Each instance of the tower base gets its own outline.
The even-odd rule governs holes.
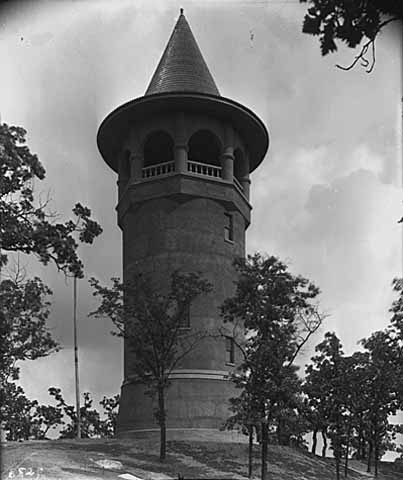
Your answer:
[[[172,378],[171,384],[166,391],[166,395],[167,429],[220,429],[231,414],[229,410],[229,399],[237,394],[232,382],[224,378],[222,374],[204,374],[198,374],[201,376],[214,378],[194,378],[194,374],[189,374],[188,378]],[[157,406],[156,398],[152,398],[145,393],[146,389],[142,384],[126,381],[122,386],[117,428],[117,435],[120,436],[126,433],[144,432],[158,429],[158,425],[154,416],[154,412]]]

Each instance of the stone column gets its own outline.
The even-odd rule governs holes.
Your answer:
[[[244,160],[243,170],[243,173],[240,179],[240,182],[242,186],[244,194],[248,201],[249,201],[250,197],[250,186],[251,182],[249,173],[250,169],[249,155],[247,153]]]
[[[234,164],[234,160],[233,147],[225,147],[224,152],[221,157],[222,173],[222,179],[231,182],[233,181]]]
[[[133,182],[141,182],[142,180],[142,171],[144,162],[144,158],[142,154],[140,152],[136,152],[132,154],[131,159],[131,178]]]
[[[184,112],[179,112],[175,118],[175,141],[174,150],[175,172],[178,173],[187,173],[188,151],[188,147],[186,142],[186,138],[185,117]]]
[[[224,127],[224,138],[225,144],[224,151],[221,157],[222,173],[222,178],[227,181],[233,182],[234,168],[234,131],[231,125],[227,124]]]

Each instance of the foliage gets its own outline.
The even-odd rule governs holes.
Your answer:
[[[100,429],[100,433],[102,437],[106,437],[110,438],[115,436],[116,432],[117,420],[119,403],[120,399],[120,395],[118,394],[113,397],[109,398],[104,396],[100,403],[103,408],[106,415],[105,419],[101,421]]]
[[[2,390],[2,418],[3,428],[6,433],[6,440],[13,441],[35,439],[46,439],[48,431],[63,424],[62,417],[62,413],[59,408],[49,405],[39,405],[36,400],[29,400],[25,395],[23,390],[20,386],[16,386],[14,382],[9,382]]]
[[[92,408],[93,401],[89,392],[85,392],[83,395],[84,402],[80,409],[81,433],[81,438],[93,438],[100,435],[101,425],[100,413],[96,409]],[[49,390],[49,394],[58,402],[56,407],[62,410],[64,415],[66,415],[70,420],[60,432],[60,438],[75,438],[77,435],[77,413],[75,407],[66,403],[62,395],[60,388],[51,387]]]
[[[25,281],[7,279],[0,282],[0,303],[2,311],[0,316],[1,356],[0,382],[18,379],[18,368],[15,362],[25,360],[31,360],[48,355],[58,349],[58,344],[52,337],[46,323],[50,313],[48,297],[53,293],[38,277]]]
[[[30,400],[26,397],[22,388],[11,381],[5,390],[7,396],[3,399],[5,412],[3,423],[3,427],[6,433],[6,439],[12,441],[35,439],[40,440],[46,439],[50,430],[59,428],[59,438],[75,438],[77,429],[77,419],[75,407],[66,403],[59,388],[51,387],[48,392],[57,402],[56,406],[52,405],[40,405],[37,400]],[[104,418],[101,418],[101,413],[92,407],[93,401],[89,392],[85,392],[83,396],[84,402],[80,409],[82,438],[110,438],[114,436],[115,432],[117,413],[117,408],[119,404],[119,395],[110,398],[104,397],[100,403],[104,411]]]
[[[113,334],[125,338],[129,347],[135,353],[131,367],[139,382],[145,385],[150,396],[158,398],[158,405],[154,413],[161,432],[161,446],[160,457],[162,461],[165,457],[166,443],[166,424],[165,393],[170,384],[169,378],[172,371],[181,360],[206,336],[206,332],[192,328],[183,330],[184,320],[189,313],[190,304],[200,295],[206,293],[211,289],[211,285],[197,274],[173,272],[169,288],[165,293],[144,274],[131,274],[124,284],[114,277],[111,287],[104,287],[95,279],[90,280],[94,293],[101,300],[100,307],[90,315],[110,318],[116,328]]]
[[[378,462],[385,451],[393,447],[393,439],[396,430],[389,422],[389,416],[395,414],[400,405],[397,393],[400,380],[399,349],[396,340],[388,330],[375,332],[367,339],[362,340],[363,352],[356,352],[350,356],[344,356],[340,342],[335,333],[327,333],[324,340],[316,348],[317,355],[312,358],[312,363],[307,366],[304,391],[307,395],[307,405],[316,416],[316,428],[322,430],[330,439],[336,462],[336,474],[339,479],[342,458],[344,457],[346,475],[350,455],[360,459],[367,459],[369,472],[373,457],[376,477],[378,473]]]
[[[22,128],[0,123],[0,271],[8,263],[8,252],[33,254],[45,265],[52,260],[60,271],[79,277],[83,277],[83,265],[76,252],[77,246],[76,235],[79,242],[90,243],[103,231],[98,223],[91,219],[91,211],[77,202],[73,210],[76,219],[61,223],[55,223],[55,215],[47,210],[48,201],[43,202],[34,195],[34,180],[44,180],[45,170],[36,155],[32,154],[25,144],[26,131]],[[15,414],[10,411],[6,401],[16,401],[21,409],[21,415],[31,418],[27,411],[36,406],[25,397],[22,390],[13,384],[19,377],[18,361],[31,360],[48,355],[59,348],[46,326],[50,305],[48,298],[52,292],[39,278],[25,279],[17,272],[15,278],[5,278],[0,283],[0,421],[14,421]],[[51,408],[40,407],[38,420],[48,421],[54,413]]]
[[[373,452],[374,459],[375,477],[378,473],[378,463],[384,451],[383,450],[384,445],[389,443],[390,439],[390,429],[389,416],[395,414],[401,405],[397,393],[401,379],[400,374],[401,370],[400,355],[400,350],[395,338],[391,335],[389,331],[380,331],[372,334],[369,338],[362,340],[362,344],[368,355],[368,360],[365,371],[366,377],[366,382],[364,394],[366,403],[368,432],[368,438],[370,445],[371,452]]]
[[[324,341],[319,344],[316,348],[317,355],[312,359],[313,364],[307,367],[307,380],[309,387],[304,390],[310,392],[311,396],[316,391],[316,402],[310,405],[321,404],[322,415],[325,411],[324,419],[327,429],[327,434],[330,438],[336,462],[336,474],[338,479],[340,474],[340,463],[342,456],[342,439],[344,432],[344,426],[345,402],[346,386],[345,367],[342,348],[340,341],[336,335],[328,332],[325,336]]]
[[[1,308],[0,317],[0,423],[5,422],[10,432],[9,436],[13,437],[27,436],[31,435],[31,431],[24,423],[31,417],[27,414],[35,405],[25,397],[21,388],[16,386],[13,382],[19,379],[19,372],[18,361],[33,360],[47,355],[58,350],[59,346],[52,337],[46,324],[50,311],[48,298],[52,293],[49,289],[38,277],[29,280],[11,279],[6,279],[0,282],[0,304]]]
[[[369,74],[375,65],[375,40],[384,27],[390,23],[402,19],[402,2],[395,0],[363,0],[359,1],[345,0],[300,0],[301,3],[309,3],[309,7],[305,16],[302,29],[304,33],[318,36],[322,55],[337,51],[336,41],[341,41],[351,48],[356,48],[364,40],[364,44],[353,62],[347,67],[337,66],[342,69],[347,70],[352,69],[359,61]],[[365,57],[370,50],[371,60]]]
[[[45,176],[45,170],[36,155],[31,153],[25,142],[26,131],[22,128],[0,123],[0,268],[7,263],[7,255],[3,252],[19,252],[27,254],[34,253],[45,266],[52,259],[60,271],[79,277],[83,277],[83,265],[76,252],[78,244],[73,234],[77,233],[79,241],[90,244],[103,231],[98,223],[91,219],[91,211],[77,202],[73,210],[76,220],[70,220],[64,223],[56,223],[54,219],[55,215],[46,210],[48,201],[44,202],[35,199],[34,192],[34,179],[43,180]]]
[[[319,293],[319,288],[301,276],[294,276],[288,270],[286,265],[273,256],[265,257],[257,253],[244,259],[237,259],[234,264],[238,273],[238,279],[234,296],[226,300],[221,308],[224,322],[238,326],[240,340],[236,342],[243,354],[243,359],[237,370],[234,379],[236,386],[242,390],[239,400],[232,400],[232,408],[241,418],[246,414],[245,419],[258,419],[261,432],[262,456],[262,478],[265,478],[267,471],[267,453],[269,429],[270,425],[280,418],[285,409],[295,409],[298,383],[293,362],[310,337],[319,328],[323,317],[317,312],[317,306],[312,303]],[[236,412],[237,405],[242,407]]]

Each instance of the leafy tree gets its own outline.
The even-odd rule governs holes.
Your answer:
[[[19,377],[19,370],[18,361],[33,360],[47,355],[59,349],[58,343],[53,339],[46,325],[50,311],[48,298],[51,294],[50,290],[38,277],[29,280],[7,279],[0,282],[0,303],[1,307],[0,320],[0,424],[4,424],[6,431],[11,431],[15,433],[9,433],[9,437],[22,436],[21,432],[16,434],[16,425],[26,421],[30,418],[25,412],[35,406],[25,396],[21,387],[16,387],[14,383]],[[21,427],[26,432],[29,436],[29,429]],[[16,404],[21,411],[15,412]],[[8,419],[13,419],[13,427]]]
[[[347,67],[337,65],[338,69],[351,70],[359,61],[369,74],[373,70],[375,63],[375,41],[381,31],[390,23],[400,21],[403,15],[402,3],[397,0],[363,0],[359,1],[349,0],[300,0],[301,3],[309,3],[309,7],[305,16],[302,29],[304,33],[318,36],[322,55],[337,51],[337,41],[341,41],[351,48],[356,48],[364,41],[362,46],[354,61]],[[366,58],[369,52],[370,59]]]
[[[42,202],[34,197],[34,180],[43,180],[45,176],[45,170],[36,155],[31,153],[25,142],[26,131],[22,127],[9,126],[3,123],[0,128],[0,268],[7,263],[7,252],[19,252],[27,254],[35,254],[42,263],[46,265],[51,259],[59,270],[77,277],[83,277],[83,265],[77,254],[77,248],[78,244],[74,236],[77,232],[79,241],[90,244],[103,231],[98,223],[91,219],[91,211],[77,202],[73,210],[76,220],[70,220],[64,223],[55,223],[55,215],[47,210],[48,201]]]
[[[26,397],[22,388],[11,381],[6,389],[2,390],[4,394],[2,407],[4,408],[3,421],[3,427],[6,434],[6,440],[13,441],[35,439],[46,439],[49,430],[63,424],[61,409],[53,406],[39,405],[36,400],[31,400]]]
[[[100,429],[101,436],[110,438],[115,436],[116,432],[117,419],[120,397],[119,393],[113,397],[109,398],[104,396],[100,403],[104,410],[106,414],[106,419],[101,422]]]
[[[84,402],[80,408],[81,436],[83,438],[93,438],[100,437],[103,429],[99,411],[98,411],[92,407],[93,401],[89,392],[84,392],[83,395]],[[60,432],[60,438],[75,438],[77,434],[77,430],[78,426],[77,421],[77,415],[76,408],[72,405],[68,405],[64,399],[60,388],[51,387],[49,390],[49,394],[58,402],[56,408],[60,409],[69,418],[69,422]]]
[[[52,260],[60,271],[78,277],[83,277],[83,265],[77,254],[78,241],[91,244],[102,231],[98,223],[91,219],[91,211],[77,202],[73,210],[76,219],[61,223],[56,222],[56,215],[48,210],[49,200],[43,201],[34,193],[34,182],[45,178],[45,169],[35,154],[31,153],[25,142],[26,131],[22,127],[9,126],[3,123],[0,127],[0,273],[8,261],[8,253],[34,254],[45,266]],[[45,324],[49,314],[49,303],[47,298],[52,292],[39,278],[24,280],[17,278],[3,279],[0,283],[0,398],[2,406],[0,410],[0,425],[7,415],[7,408],[4,399],[12,397],[16,392],[11,383],[18,379],[19,371],[15,362],[45,356],[57,350],[58,346],[51,336]]]
[[[317,354],[312,360],[312,364],[308,366],[304,389],[308,396],[308,405],[315,410],[330,437],[336,463],[336,475],[340,477],[341,460],[344,454],[344,470],[347,477],[349,453],[355,449],[359,458],[367,458],[369,472],[373,457],[377,477],[379,460],[386,449],[391,447],[391,442],[395,433],[389,422],[389,417],[396,412],[400,405],[396,391],[400,381],[399,371],[399,349],[395,337],[387,330],[373,333],[369,338],[362,341],[364,352],[356,352],[349,357],[344,356],[340,342],[335,333],[326,333],[325,340],[316,347]]]
[[[18,379],[19,371],[16,361],[33,360],[58,350],[58,344],[52,337],[46,323],[50,313],[50,303],[47,298],[53,293],[39,278],[35,278],[25,281],[7,279],[0,282],[0,303],[2,310],[2,319],[0,323],[2,343],[0,352],[1,356],[0,382]]]
[[[31,424],[33,428],[33,434],[35,439],[47,439],[47,434],[50,430],[55,428],[64,424],[63,419],[63,414],[61,408],[50,405],[37,405],[32,419],[31,420]]]
[[[399,399],[397,393],[401,381],[400,374],[400,351],[396,339],[391,335],[389,331],[379,331],[372,334],[368,339],[364,339],[361,343],[368,354],[368,361],[366,367],[366,386],[364,391],[367,408],[366,416],[367,417],[369,446],[368,463],[368,471],[370,471],[371,461],[372,454],[374,459],[374,474],[378,477],[378,467],[381,456],[384,452],[382,447],[389,442],[391,429],[389,422],[389,416],[395,414],[400,406]]]
[[[200,295],[208,292],[211,288],[210,284],[195,273],[184,273],[174,272],[171,277],[170,287],[167,292],[161,291],[146,275],[134,274],[123,284],[117,279],[112,279],[112,287],[102,287],[96,279],[89,281],[94,289],[94,295],[100,298],[101,304],[92,315],[110,318],[116,328],[114,334],[125,339],[129,348],[136,354],[131,366],[139,381],[147,387],[147,393],[152,397],[157,397],[157,407],[154,413],[160,429],[160,461],[166,458],[166,421],[167,413],[165,405],[166,391],[170,384],[169,378],[172,371],[185,356],[190,353],[206,334],[206,332],[183,329],[184,319],[188,313],[190,304]]]
[[[23,389],[12,382],[9,382],[6,387],[1,389],[1,404],[3,429],[6,434],[6,439],[10,441],[25,440],[29,439],[31,431],[31,419],[33,410],[37,403],[37,402],[29,400],[24,394]]]
[[[311,405],[320,405],[320,413],[323,418],[323,422],[326,426],[326,434],[330,439],[336,463],[336,475],[338,480],[340,477],[340,467],[343,449],[343,445],[342,441],[344,430],[344,413],[346,385],[344,375],[344,370],[345,364],[343,356],[342,346],[337,336],[333,333],[329,332],[325,334],[325,338],[316,348],[317,355],[312,358],[312,364],[308,366],[306,371],[308,388],[305,390],[317,401]]]
[[[236,429],[241,432],[248,435],[249,440],[248,451],[248,478],[252,478],[253,474],[253,450],[254,432],[259,433],[259,428],[260,418],[258,414],[259,409],[259,405],[256,397],[250,389],[251,385],[248,373],[241,371],[237,371],[232,374],[231,379],[237,389],[241,390],[240,396],[229,399],[230,406],[229,409],[233,413],[224,423],[223,428],[231,430]]]
[[[254,416],[259,421],[261,433],[261,475],[264,480],[267,474],[267,462],[269,435],[269,428],[278,416],[283,408],[291,403],[290,387],[295,371],[293,363],[299,353],[310,337],[319,327],[322,321],[322,316],[318,314],[317,307],[312,303],[319,293],[319,289],[305,278],[292,275],[285,264],[273,256],[265,257],[257,253],[244,259],[237,259],[234,264],[238,272],[238,279],[234,296],[226,300],[221,308],[224,322],[241,326],[245,341],[244,358],[236,373],[243,378],[242,390],[254,411]]]

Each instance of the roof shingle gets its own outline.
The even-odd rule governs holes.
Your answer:
[[[145,95],[173,92],[193,92],[216,95],[220,95],[217,87],[202,56],[201,52],[193,35],[186,19],[181,9],[181,13],[155,72],[147,89]]]

